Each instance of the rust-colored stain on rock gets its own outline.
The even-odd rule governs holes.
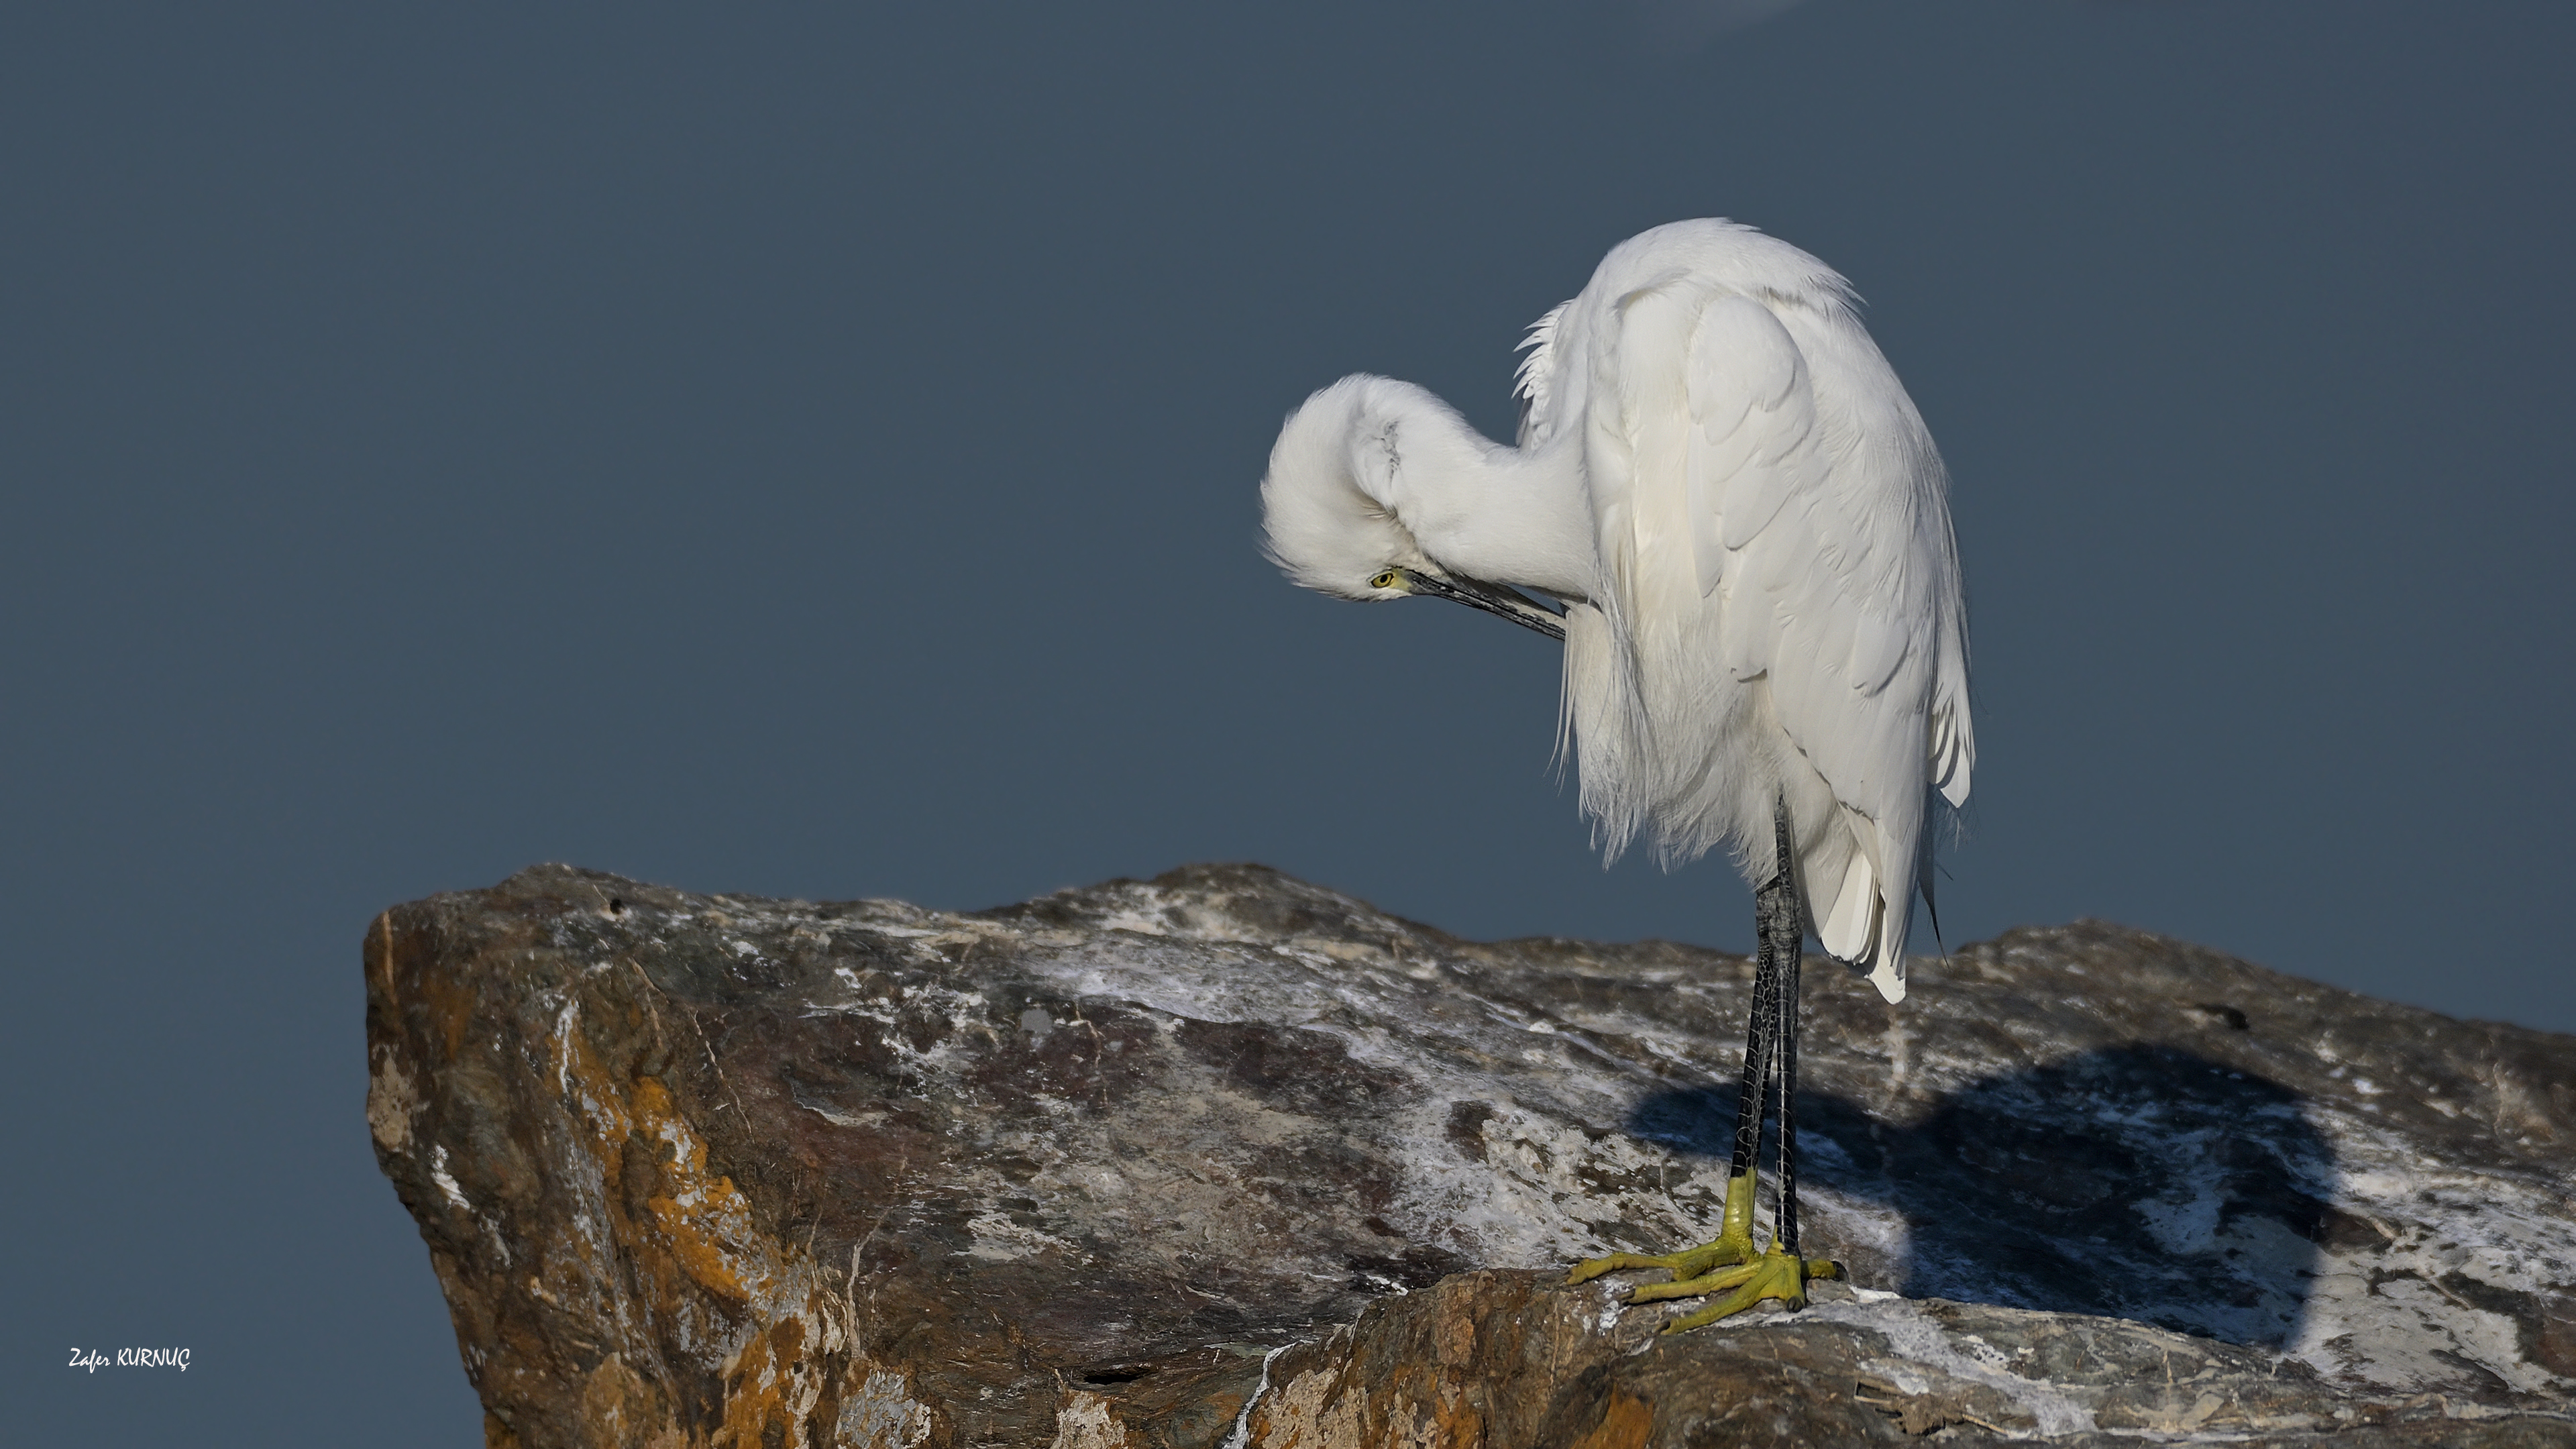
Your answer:
[[[1641,1449],[1650,1443],[1654,1424],[1653,1412],[1644,1402],[1628,1394],[1615,1392],[1607,1398],[1600,1422],[1570,1449]]]

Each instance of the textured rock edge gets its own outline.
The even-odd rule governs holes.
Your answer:
[[[464,981],[444,973],[439,900],[388,911],[369,932],[370,1122],[384,1167],[420,1223],[485,1404],[490,1443],[981,1443],[953,1409],[921,1398],[908,1346],[856,1303],[857,1257],[845,1274],[804,1254],[780,1229],[795,1219],[798,1186],[723,1137],[726,1085],[710,1048],[662,1017],[650,979],[603,961],[527,990],[519,978]],[[1726,1382],[1734,1344],[1752,1342],[1775,1362],[1786,1338],[1873,1332],[1822,1313],[1761,1325],[1765,1340],[1720,1331],[1600,1353],[1645,1320],[1633,1314],[1605,1326],[1598,1302],[1553,1287],[1542,1274],[1462,1273],[1424,1293],[1379,1304],[1346,1329],[1256,1358],[1238,1345],[1142,1366],[1109,1389],[1077,1386],[1053,1368],[1025,1375],[1022,1392],[1053,1399],[1057,1443],[1200,1443],[1215,1422],[1246,1443],[1683,1443],[1727,1397],[1678,1385],[1641,1395],[1638,1374],[1701,1361]],[[467,1271],[467,1237],[508,1243],[501,1231],[457,1233],[458,1219],[506,1212],[534,1169],[514,1130],[593,1150],[602,1193],[619,1197],[597,1275],[668,1321],[696,1325],[723,1354],[719,1370],[631,1363],[619,1352],[563,1354],[582,1339],[579,1316],[531,1276],[523,1293],[496,1293],[492,1273]],[[2198,1404],[2156,1403],[2137,1424],[2025,1421],[1965,1390],[1886,1395],[1856,1376],[1849,1397],[1808,1382],[1798,1397],[1870,1413],[1844,1427],[1868,1438],[1873,1424],[1910,1433],[2258,1433],[2260,1442],[2303,1443],[2321,1433],[2398,1436],[2385,1442],[2576,1442],[2562,1416],[2439,1402],[2352,1405],[2341,1419],[2289,1408],[2233,1426],[2214,1409],[2185,1424]],[[458,1063],[468,1030],[499,1025],[493,1052],[551,1076],[574,1107],[555,1122],[426,1121],[431,1056]],[[912,1332],[938,1323],[938,1303],[885,1304]],[[564,884],[609,885],[636,898],[679,893],[566,871]],[[511,1098],[466,1079],[457,1100]],[[407,1151],[417,1131],[440,1139],[429,1154]],[[2092,1319],[2121,1334],[2155,1331]],[[645,1163],[629,1148],[656,1145]]]

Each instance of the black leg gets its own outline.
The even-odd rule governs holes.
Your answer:
[[[1808,1280],[1840,1276],[1838,1264],[1799,1257],[1794,1108],[1800,984],[1805,913],[1796,882],[1793,837],[1785,797],[1775,807],[1776,873],[1756,890],[1757,945],[1754,998],[1741,1074],[1735,1137],[1721,1233],[1714,1242],[1668,1255],[1617,1253],[1576,1264],[1567,1281],[1576,1284],[1622,1268],[1659,1268],[1671,1273],[1671,1281],[1639,1285],[1628,1292],[1627,1301],[1639,1304],[1687,1297],[1728,1296],[1665,1323],[1662,1332],[1681,1332],[1730,1316],[1768,1298],[1792,1308],[1805,1306]],[[1774,1082],[1777,1086],[1780,1184],[1773,1240],[1766,1252],[1755,1252],[1752,1240],[1755,1175],[1762,1119]]]
[[[1766,952],[1776,958],[1775,1040],[1778,1093],[1779,1179],[1773,1250],[1795,1256],[1799,1251],[1796,1180],[1796,1148],[1794,1119],[1804,912],[1795,882],[1792,838],[1785,799],[1775,809],[1775,832],[1778,855],[1777,894],[1770,916],[1776,942],[1766,942]]]
[[[1776,1025],[1779,983],[1774,946],[1775,895],[1768,886],[1756,891],[1757,943],[1754,1001],[1748,1020],[1747,1039],[1739,1084],[1739,1096],[1730,1177],[1741,1179],[1755,1170],[1772,1041]]]

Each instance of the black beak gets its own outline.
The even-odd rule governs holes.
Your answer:
[[[1502,617],[1561,642],[1565,637],[1565,629],[1559,612],[1509,587],[1462,576],[1440,576],[1401,568],[1393,570],[1408,592],[1447,599]]]

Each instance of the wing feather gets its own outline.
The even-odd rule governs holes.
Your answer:
[[[1739,550],[1805,482],[1803,446],[1813,429],[1814,401],[1803,355],[1772,311],[1750,297],[1723,296],[1707,307],[1690,348],[1687,371],[1692,413],[1705,449],[1693,469],[1724,485],[1715,500],[1723,547]]]
[[[1956,578],[1936,454],[1891,371],[1846,312],[1774,303],[1738,292],[1707,297],[1685,361],[1692,422],[1687,472],[1696,524],[1695,574],[1705,595],[1723,594],[1717,641],[1727,671],[1737,679],[1765,678],[1778,724],[1834,793],[1844,839],[1805,837],[1820,936],[1833,954],[1868,964],[1883,991],[1902,993],[1902,954],[1930,788],[1964,776],[1963,698],[1934,715],[1938,664],[1959,651],[1957,610],[1936,596],[1935,580]]]

